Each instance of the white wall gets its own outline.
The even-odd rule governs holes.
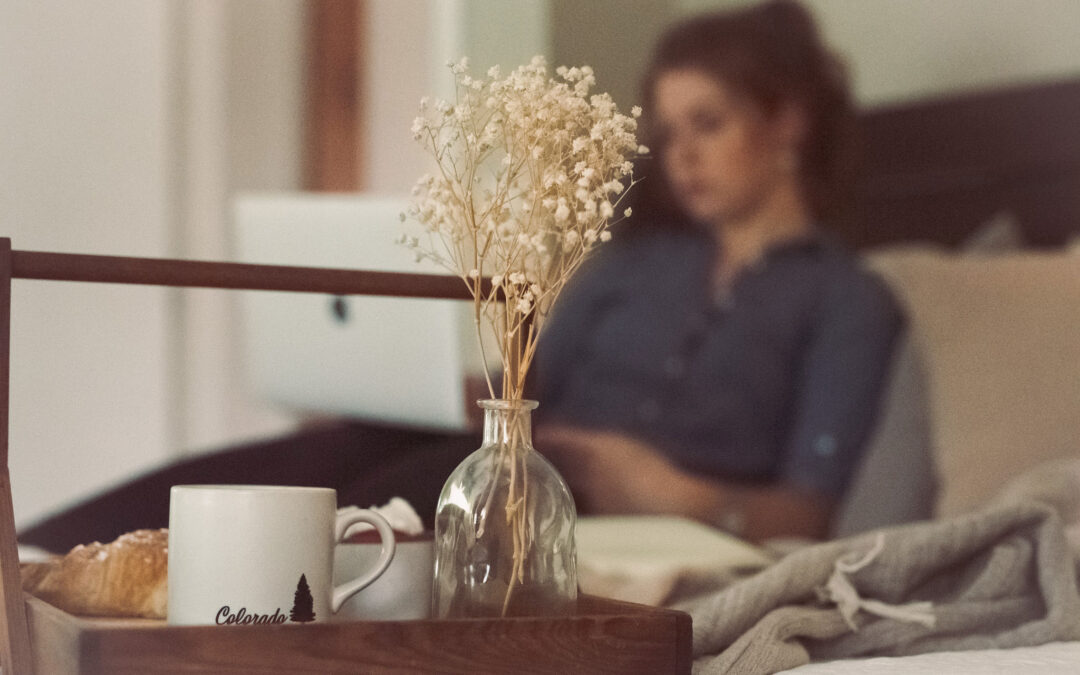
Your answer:
[[[368,192],[397,194],[407,193],[418,176],[423,173],[425,158],[419,146],[413,142],[409,130],[421,97],[430,94],[433,35],[426,28],[432,23],[433,6],[428,1],[397,2],[381,0],[373,0],[366,3],[368,32],[364,49],[363,102],[365,130],[362,171]]]
[[[179,210],[174,255],[186,259],[223,260],[233,259],[230,204],[234,194],[247,190],[298,189],[302,182],[306,4],[301,0],[230,0],[186,0],[179,2],[173,27],[181,32],[175,58],[183,86],[179,105],[179,152],[182,159],[175,182]],[[270,409],[253,399],[247,390],[243,357],[240,353],[237,296],[234,292],[199,289],[182,290],[175,316],[181,330],[172,381],[178,389],[178,405],[171,411],[179,431],[174,445],[180,453],[197,453],[280,432],[294,427],[293,417]]]
[[[629,111],[632,106],[641,104],[640,80],[647,68],[653,46],[661,28],[679,15],[680,9],[674,0],[591,0],[585,3],[578,0],[553,0],[552,5],[552,50],[557,64],[571,66],[590,65],[596,72],[597,90],[609,92],[621,110]]]
[[[173,86],[168,4],[130,0],[110,0],[90,8],[80,3],[51,0],[32,3],[0,2],[0,235],[11,237],[15,248],[160,257],[168,252],[173,215],[170,173]],[[174,432],[167,412],[173,400],[168,380],[170,293],[161,289],[16,281],[13,285],[10,458],[16,518],[23,523],[54,507],[60,500],[110,481],[120,471],[136,470],[165,458]]]
[[[854,77],[854,90],[859,101],[870,106],[938,95],[949,92],[1080,76],[1080,3],[1075,0],[803,0],[815,14],[828,41],[848,58]],[[681,14],[749,4],[748,0],[679,0]]]
[[[302,153],[303,43],[306,9],[303,1],[105,0],[89,6],[77,0],[48,0],[34,3],[0,2],[0,236],[12,237],[14,248],[122,255],[227,259],[232,252],[227,226],[229,198],[237,189],[299,188]],[[25,525],[67,503],[190,450],[200,450],[286,429],[293,421],[264,409],[246,395],[234,335],[235,311],[229,293],[18,280],[13,289],[10,465],[17,522]]]
[[[366,97],[366,190],[375,193],[403,194],[409,191],[418,177],[429,169],[427,156],[413,140],[409,130],[422,96],[453,98],[453,77],[446,65],[468,55],[474,73],[483,75],[490,66],[498,64],[506,71],[528,61],[536,54],[550,54],[548,0],[409,0],[367,0],[368,29],[365,53],[366,65],[363,93]]]
[[[829,41],[850,59],[858,99],[870,105],[938,95],[950,92],[1080,76],[1080,2],[1073,0],[837,0],[809,0]]]

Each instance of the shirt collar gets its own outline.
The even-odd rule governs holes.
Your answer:
[[[779,241],[767,246],[762,254],[762,260],[772,259],[779,256],[795,253],[813,253],[827,246],[830,238],[819,228],[814,226],[806,233],[792,238]]]

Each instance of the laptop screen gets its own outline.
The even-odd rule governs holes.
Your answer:
[[[468,428],[475,403],[466,396],[466,380],[482,377],[482,365],[469,303],[458,301],[252,291],[240,293],[245,363],[256,396],[298,411],[347,416],[370,421],[432,429],[457,430]],[[394,241],[409,227],[398,218],[408,204],[407,198],[289,193],[240,195],[234,202],[235,244],[239,262],[444,274],[448,273],[428,261],[417,263],[412,252]]]

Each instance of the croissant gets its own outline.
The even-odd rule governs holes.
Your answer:
[[[167,607],[167,553],[168,529],[138,530],[122,535],[109,544],[95,543],[77,546],[64,556],[40,563],[24,563],[20,565],[23,590],[69,613],[91,616],[165,618]]]

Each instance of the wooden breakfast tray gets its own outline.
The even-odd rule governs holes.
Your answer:
[[[578,672],[623,674],[690,673],[690,617],[684,613],[583,596],[579,615],[551,618],[341,622],[301,626],[175,627],[160,621],[140,619],[90,619],[73,616],[29,595],[26,601],[36,674],[65,675],[250,672],[311,673],[533,673]]]
[[[691,656],[691,618],[685,613],[584,596],[579,601],[578,613],[572,616],[499,619],[341,622],[301,626],[174,627],[160,621],[78,618],[21,591],[8,459],[11,279],[28,279],[213,288],[454,299],[472,299],[459,279],[450,276],[51,253],[12,250],[10,239],[0,237],[0,611],[0,668],[6,674],[260,672],[300,673],[411,672],[473,673],[496,672],[690,673]]]

